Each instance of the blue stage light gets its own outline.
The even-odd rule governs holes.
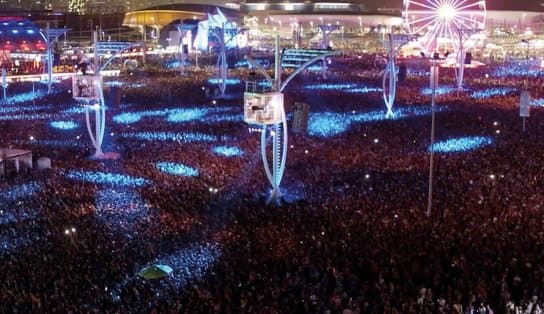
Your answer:
[[[477,99],[486,99],[490,97],[497,96],[504,96],[511,93],[516,92],[516,89],[512,88],[489,88],[487,89],[475,91],[471,94],[471,97]]]
[[[234,85],[242,83],[240,79],[227,78],[225,81],[226,85]],[[206,81],[210,84],[219,84],[221,80],[220,78],[211,78]]]
[[[433,146],[434,151],[440,153],[446,153],[465,152],[469,151],[489,145],[493,143],[492,139],[488,137],[476,136],[470,136],[468,137],[452,138],[447,140],[435,143]]]
[[[37,182],[31,182],[19,185],[5,189],[0,195],[0,200],[3,200],[0,204],[5,205],[6,202],[10,202],[18,200],[24,198],[32,197],[43,189],[42,185]]]
[[[308,123],[308,133],[313,136],[326,137],[333,136],[345,132],[351,122],[350,118],[343,114],[328,112],[324,112],[322,113],[314,113],[310,115]]]
[[[326,137],[337,135],[346,131],[352,123],[365,123],[389,120],[395,120],[430,114],[431,110],[429,107],[404,107],[396,110],[393,118],[387,118],[384,110],[378,110],[367,112],[352,114],[328,112],[316,113],[310,114],[308,125],[308,133],[313,136]],[[435,111],[440,112],[444,110],[444,107],[437,107]]]
[[[179,109],[171,110],[168,114],[167,121],[172,122],[186,122],[203,119],[202,118],[206,114],[206,110],[193,108],[190,108],[186,109]]]
[[[122,124],[130,124],[138,122],[141,120],[142,115],[137,113],[127,112],[128,113],[124,113],[116,115],[112,118],[114,122]]]
[[[219,155],[230,157],[242,156],[243,155],[243,151],[239,148],[234,146],[217,146],[213,148],[213,152]]]
[[[34,100],[41,98],[45,96],[45,92],[40,90],[36,90],[38,91],[31,92],[17,93],[19,94],[9,96],[5,99],[0,99],[0,104],[7,105],[11,105]]]
[[[224,140],[228,140],[228,137],[219,137],[212,135],[201,133],[187,133],[165,132],[135,132],[133,133],[122,133],[121,136],[123,138],[128,138],[141,140],[152,141],[178,141],[187,143],[192,142],[212,142],[217,141],[220,139]]]
[[[63,130],[72,130],[77,128],[78,126],[79,125],[72,121],[54,121],[50,123],[50,124],[52,128]]]
[[[544,107],[544,98],[537,98],[539,99],[534,99],[531,101],[531,105],[533,106]]]
[[[121,174],[108,173],[95,171],[71,170],[66,173],[66,175],[69,179],[99,184],[106,184],[119,186],[132,187],[139,187],[152,183],[148,180],[140,177],[134,177],[129,175]]]
[[[192,176],[190,177],[198,176],[199,172],[197,169],[181,164],[177,163],[167,162],[159,162],[155,164],[155,165],[157,169],[165,173],[178,176]]]
[[[335,84],[329,83],[325,83],[327,84],[316,84],[308,85],[304,87],[305,89],[314,90],[341,90],[350,89],[358,87],[358,85],[354,83],[339,83]]]
[[[436,95],[443,95],[454,92],[458,89],[456,87],[448,86],[440,86],[442,87],[437,87],[435,90]],[[423,95],[429,96],[432,95],[432,89],[428,87],[424,88],[422,88],[420,92]]]

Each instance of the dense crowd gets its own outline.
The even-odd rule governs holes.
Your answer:
[[[175,76],[147,78],[133,73],[120,77],[125,100],[120,107],[109,107],[105,151],[119,151],[121,159],[104,161],[90,160],[91,146],[84,129],[84,116],[68,115],[67,110],[77,106],[62,84],[55,94],[29,102],[4,105],[25,107],[38,102],[38,112],[49,118],[75,120],[81,127],[68,133],[50,128],[48,119],[9,120],[10,110],[0,112],[0,143],[31,148],[35,157],[46,156],[53,160],[53,170],[16,173],[8,163],[0,197],[0,312],[13,313],[354,313],[541,313],[544,308],[544,249],[542,180],[544,120],[541,110],[533,107],[526,132],[522,132],[517,110],[520,87],[529,88],[534,98],[542,98],[541,75],[525,82],[519,76],[485,77],[495,69],[486,67],[467,70],[466,91],[439,95],[437,121],[437,138],[468,135],[492,136],[495,143],[474,151],[436,155],[433,215],[426,217],[430,117],[421,116],[354,124],[346,131],[329,138],[291,134],[286,174],[282,184],[286,199],[281,205],[265,205],[267,184],[260,157],[259,134],[251,133],[242,121],[201,119],[169,124],[161,113],[151,114],[134,123],[117,123],[111,118],[121,113],[180,108],[223,108],[215,112],[241,113],[241,99],[210,101],[205,95],[211,69],[193,73],[189,78]],[[381,87],[380,75],[384,62],[372,55],[335,57],[325,80],[319,72],[308,72],[293,80],[286,92],[287,111],[296,100],[310,103],[312,113],[332,111],[345,113],[384,109],[381,92],[349,93],[342,89],[308,90],[305,86],[317,83],[327,84],[353,82],[357,86]],[[428,83],[427,64],[407,60],[409,76],[399,84],[396,109],[429,104],[430,96],[420,92]],[[213,153],[209,142],[147,140],[123,135],[141,131],[206,134],[217,137],[219,144],[237,146],[245,154],[230,159]],[[73,170],[122,174],[152,182],[144,186],[96,183],[67,178]],[[160,280],[143,280],[135,273],[154,262],[169,264],[175,269],[171,276]],[[173,176],[153,167],[157,161],[181,163],[199,170],[198,177]],[[512,86],[517,90],[478,98],[473,92]],[[442,85],[454,85],[452,68],[442,71]],[[256,74],[246,68],[230,74],[250,81]],[[52,146],[39,141],[53,138],[68,145]],[[29,131],[36,139],[27,140]]]

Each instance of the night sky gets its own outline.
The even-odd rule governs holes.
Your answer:
[[[543,7],[544,0],[487,0],[486,5],[488,10],[531,10],[544,12],[544,5]],[[404,5],[402,0],[354,0],[358,2],[365,4],[371,8],[384,7],[388,8],[395,7],[400,8]]]

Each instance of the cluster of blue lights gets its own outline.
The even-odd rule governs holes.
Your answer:
[[[381,92],[382,90],[381,88],[371,87],[355,87],[357,88],[347,89],[346,92],[353,93],[368,93],[377,92]]]
[[[342,113],[330,112],[312,113],[309,118],[308,125],[308,131],[311,136],[326,137],[337,135],[346,131],[352,123],[368,123],[394,119],[394,120],[430,114],[432,108],[419,106],[421,107],[410,107],[397,109],[393,118],[386,117],[385,111],[379,110],[361,113]],[[434,110],[439,112],[444,110],[444,107],[439,107]]]
[[[383,90],[377,87],[361,86],[363,85],[352,83],[336,83],[334,84],[330,83],[324,84],[314,84],[303,87],[306,89],[313,90],[331,90],[344,92],[351,93],[366,93],[379,92]]]
[[[501,67],[491,72],[491,76],[496,77],[502,78],[507,77],[515,77],[524,78],[529,77],[533,78],[540,77],[544,75],[544,70],[536,68],[529,68],[527,64],[521,64],[515,65],[510,63],[509,65]]]
[[[106,184],[118,186],[131,187],[138,187],[146,185],[150,183],[150,181],[146,179],[139,177],[135,177],[127,175],[121,174],[108,173],[95,171],[89,171],[73,170],[66,173],[66,175],[69,179],[99,184]]]
[[[337,84],[316,84],[308,85],[304,87],[305,89],[314,90],[341,90],[354,88],[358,86],[357,84],[351,83],[339,83]]]
[[[198,176],[199,172],[197,169],[181,164],[177,163],[167,162],[159,162],[155,164],[155,165],[157,169],[165,173],[178,176],[188,176],[193,177]]]
[[[336,135],[345,132],[351,123],[351,118],[344,114],[335,113],[331,112],[325,112],[321,113],[312,113],[309,118],[308,125],[308,133],[313,136],[326,137]]]
[[[225,84],[228,85],[236,85],[241,83],[241,80],[239,79],[232,78],[228,78],[225,80]],[[221,83],[222,79],[218,78],[211,78],[206,81],[210,84],[217,84]]]
[[[0,225],[4,225],[16,223],[20,223],[32,220],[39,218],[40,214],[38,210],[24,206],[10,206],[8,209],[8,206],[2,206],[5,204],[0,204],[0,208],[3,208],[0,213]]]
[[[435,90],[436,95],[444,95],[449,93],[454,92],[457,90],[455,87],[449,86],[439,86],[441,87],[437,87]],[[426,95],[428,96],[432,95],[432,88],[426,87],[427,88],[422,88],[420,92],[422,95]]]
[[[76,106],[78,107],[73,107],[62,111],[62,113],[67,114],[81,114],[85,113],[86,109],[84,106]]]
[[[239,148],[234,146],[217,146],[213,148],[213,152],[219,155],[230,157],[242,156],[243,155],[243,151]]]
[[[166,121],[173,123],[181,123],[195,121],[197,120],[206,123],[213,123],[227,121],[229,122],[242,120],[242,115],[223,114],[226,112],[230,111],[234,108],[229,107],[213,108],[214,107],[200,108],[193,107],[191,108],[169,109],[149,111],[131,112],[127,112],[119,114],[113,117],[113,119],[116,123],[125,124],[131,124],[139,122],[143,117],[160,116],[166,116]]]
[[[439,142],[435,143],[432,148],[435,152],[442,153],[446,153],[465,152],[469,151],[485,146],[489,145],[493,143],[492,139],[488,137],[474,136],[470,137],[466,137],[454,138]]]
[[[37,120],[52,119],[52,115],[51,114],[43,113],[38,113],[34,114],[26,114],[6,115],[1,115],[0,118],[1,121],[23,120]]]
[[[490,97],[497,96],[504,96],[517,91],[513,88],[489,88],[484,90],[474,91],[471,95],[471,97],[477,99],[486,99]]]
[[[36,182],[31,182],[19,185],[7,189],[3,191],[0,195],[0,200],[2,200],[0,203],[0,207],[6,203],[4,202],[12,202],[20,199],[27,198],[31,197],[42,190],[42,185]]]
[[[5,114],[10,114],[16,112],[18,113],[23,112],[29,112],[36,111],[47,110],[52,108],[52,105],[43,105],[39,106],[35,105],[30,105],[24,106],[18,105],[16,106],[4,106],[0,107],[0,113]]]
[[[25,224],[26,228],[22,229],[11,229],[11,232],[0,235],[0,252],[4,250],[15,251],[23,247],[27,247],[32,245],[36,245],[36,241],[40,240],[39,231],[36,225]]]
[[[179,69],[181,67],[182,63],[182,62],[178,60],[174,60],[166,63],[166,68],[169,69]],[[191,65],[190,62],[185,61],[185,66],[189,66]]]
[[[172,122],[187,122],[201,119],[206,113],[206,111],[201,109],[192,108],[189,108],[185,109],[179,109],[173,110],[168,114],[167,121]]]
[[[104,86],[117,87],[122,86],[123,84],[123,82],[115,80],[113,81],[108,81],[103,83]]]
[[[7,97],[5,100],[3,99],[0,100],[0,104],[11,104],[9,105],[26,102],[34,100],[41,98],[45,96],[45,92],[44,92],[40,90],[36,90],[35,92],[31,92],[19,93],[18,94]]]
[[[143,115],[138,113],[134,113],[129,112],[125,113],[124,113],[114,116],[113,119],[115,122],[123,124],[130,124],[135,123],[140,121]]]
[[[72,130],[77,128],[78,126],[79,125],[72,121],[54,121],[50,123],[51,127],[56,129],[63,130]]]
[[[175,141],[187,143],[194,142],[214,142],[220,140],[228,140],[228,137],[222,137],[220,138],[216,136],[202,133],[187,133],[165,132],[134,132],[132,133],[122,133],[121,136],[123,138],[135,139],[149,141]]]
[[[184,249],[176,251],[168,255],[158,257],[149,263],[149,265],[153,264],[166,265],[172,268],[173,272],[167,277],[157,282],[150,287],[158,298],[169,298],[174,297],[168,293],[175,293],[180,290],[191,284],[195,284],[203,278],[211,269],[216,262],[221,256],[221,250],[218,244],[206,243],[200,244],[193,244]],[[112,288],[111,295],[114,300],[120,300],[121,291],[127,286],[136,281],[142,280],[135,275],[124,279]]]
[[[217,259],[221,256],[221,251],[217,244],[206,243],[202,245],[192,245],[187,248],[162,257],[157,258],[154,264],[168,265],[174,270],[168,280],[179,289],[183,288],[188,284],[202,279],[202,278],[214,264]]]
[[[531,105],[540,107],[544,107],[544,98],[540,98],[538,99],[534,99],[531,101]]]
[[[137,192],[129,189],[123,188],[123,190],[111,189],[99,189],[95,202],[97,216],[111,231],[121,231],[124,237],[131,238],[133,234],[138,232],[134,225],[136,221],[144,217],[148,214],[148,210],[151,206],[146,201],[141,198]]]
[[[50,146],[55,147],[63,147],[80,148],[87,147],[87,144],[85,144],[81,142],[66,140],[57,140],[37,139],[32,139],[34,140],[17,141],[17,143],[19,143],[27,145]]]

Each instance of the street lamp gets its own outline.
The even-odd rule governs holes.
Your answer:
[[[446,52],[442,58],[437,51],[435,52],[432,57],[427,57],[422,51],[421,53],[422,57],[430,61],[431,65],[430,76],[430,86],[432,91],[431,110],[431,125],[430,154],[429,169],[428,192],[428,199],[426,215],[430,217],[432,208],[433,192],[433,179],[434,157],[434,152],[435,128],[435,116],[436,94],[436,89],[438,84],[439,72],[439,65],[442,61],[446,59],[450,52]]]

